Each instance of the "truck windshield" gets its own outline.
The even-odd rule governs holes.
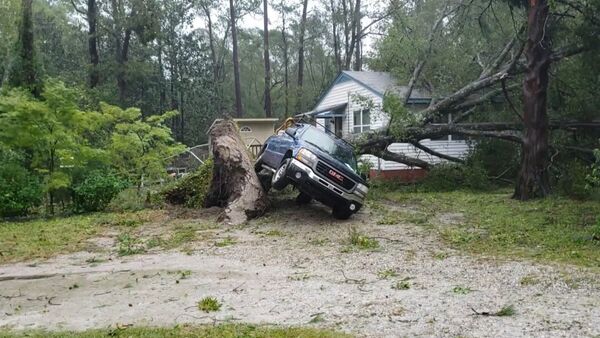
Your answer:
[[[313,127],[309,127],[301,136],[300,138],[332,156],[336,159],[345,164],[356,173],[357,169],[356,159],[350,146],[345,147],[340,145],[329,135],[325,133],[325,132]]]

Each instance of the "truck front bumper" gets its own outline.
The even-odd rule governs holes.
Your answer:
[[[354,211],[358,211],[363,204],[365,196],[359,193],[356,189],[351,193],[344,191],[316,174],[310,167],[296,159],[292,159],[288,169],[287,175],[295,184],[298,189],[327,205],[333,206],[337,204],[344,203]]]

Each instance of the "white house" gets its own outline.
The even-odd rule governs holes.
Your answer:
[[[322,128],[326,128],[342,137],[347,137],[353,134],[360,133],[385,127],[389,120],[389,116],[381,110],[384,93],[389,92],[394,92],[404,97],[408,87],[398,85],[395,80],[389,73],[381,72],[357,71],[342,71],[308,114],[314,117]],[[371,162],[372,168],[372,174],[388,177],[398,176],[410,180],[424,175],[424,171],[395,162],[385,161],[374,156],[367,155],[362,158]],[[449,135],[441,138],[422,140],[422,144],[438,152],[456,157],[464,157],[468,154],[470,146],[468,142],[461,138],[453,135]],[[394,143],[387,148],[393,152],[400,152],[412,157],[421,159],[433,164],[445,161],[405,143]],[[408,102],[409,110],[416,111],[427,107],[431,100],[430,94],[420,90],[413,90]]]

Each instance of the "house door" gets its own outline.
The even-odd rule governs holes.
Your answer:
[[[334,131],[336,136],[341,137],[342,137],[342,133],[343,121],[342,117],[335,117],[334,120]]]

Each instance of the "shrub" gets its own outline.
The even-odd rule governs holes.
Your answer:
[[[146,197],[142,194],[138,193],[138,190],[134,188],[129,188],[120,192],[112,199],[108,205],[108,209],[112,211],[120,212],[127,211],[138,211],[144,209],[146,205]]]
[[[112,173],[108,173],[97,170],[86,175],[85,179],[73,188],[74,196],[74,202],[76,211],[83,211],[88,212],[104,210],[115,196],[127,187],[127,182]]]
[[[588,181],[586,179],[589,175],[591,171],[590,168],[578,161],[574,159],[560,165],[558,172],[555,178],[556,180],[556,188],[557,192],[568,197],[578,199],[586,199],[591,197],[592,191],[589,187]]]
[[[0,164],[0,217],[24,216],[32,208],[40,205],[43,199],[43,188],[39,178],[17,163],[9,161]]]
[[[436,191],[447,191],[464,188],[476,190],[486,190],[493,186],[488,179],[484,169],[477,162],[469,165],[463,165],[446,163],[442,163],[433,167],[429,172],[421,184],[422,189]]]
[[[180,204],[189,207],[201,207],[204,205],[204,201],[209,190],[212,179],[213,160],[209,159],[202,164],[197,170],[182,178],[172,186],[165,189],[162,193],[166,201],[172,204]]]
[[[508,179],[513,179],[517,176],[520,165],[520,146],[511,142],[493,139],[482,139],[477,141],[467,159],[467,164],[477,166],[484,170],[487,176],[494,177],[501,176]]]

